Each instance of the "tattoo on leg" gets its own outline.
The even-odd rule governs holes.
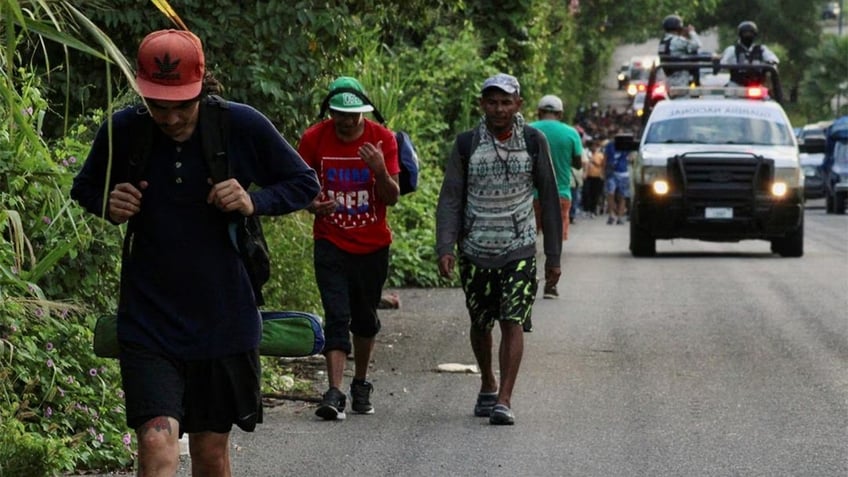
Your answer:
[[[167,432],[170,436],[173,432],[169,418],[165,417],[156,417],[146,422],[139,428],[137,432],[139,439],[140,439],[150,431],[161,432]]]

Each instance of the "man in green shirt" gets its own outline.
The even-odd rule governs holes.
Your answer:
[[[533,127],[542,131],[549,143],[552,162],[556,177],[561,206],[562,224],[562,241],[567,240],[570,220],[571,196],[571,182],[572,168],[581,169],[583,149],[579,133],[574,128],[562,122],[563,112],[563,101],[555,95],[546,95],[541,98],[538,105],[537,112],[538,120],[529,124]],[[558,298],[557,284],[558,280],[546,275],[543,298],[552,299]],[[536,214],[537,231],[543,232],[540,217],[540,209],[538,200],[534,200],[534,207]]]

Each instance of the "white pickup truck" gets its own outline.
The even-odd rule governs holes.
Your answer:
[[[669,87],[667,99],[653,103],[639,140],[630,136],[616,137],[616,149],[634,151],[631,179],[633,184],[630,217],[630,251],[636,258],[656,255],[656,240],[682,238],[727,242],[754,239],[769,240],[772,252],[785,257],[803,256],[804,228],[804,176],[799,161],[799,147],[787,116],[779,103],[770,99],[764,88],[729,85],[702,87],[693,84],[675,91]]]

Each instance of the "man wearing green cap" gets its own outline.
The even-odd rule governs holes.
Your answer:
[[[326,420],[340,420],[345,418],[346,396],[341,390],[347,355],[354,351],[354,375],[350,388],[352,411],[361,414],[374,414],[370,398],[374,387],[367,380],[367,373],[380,325],[377,310],[388,271],[389,252],[392,236],[386,220],[387,206],[395,205],[399,196],[398,176],[400,172],[397,142],[393,133],[375,121],[365,118],[362,113],[374,111],[359,81],[350,77],[338,77],[330,86],[325,104],[329,110],[330,117],[308,128],[302,135],[298,151],[307,163],[317,171],[322,188],[321,194],[307,209],[315,215],[313,230],[315,275],[324,308],[325,354],[329,386],[315,414]]]

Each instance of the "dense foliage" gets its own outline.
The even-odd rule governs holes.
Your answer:
[[[848,76],[845,38],[819,41],[818,27],[798,29],[792,22],[811,17],[807,0],[758,1],[756,10],[731,0],[642,0],[638,2],[523,0],[504,4],[487,0],[411,0],[402,3],[380,0],[279,2],[215,0],[188,0],[172,2],[187,25],[204,40],[209,66],[224,83],[227,98],[252,104],[267,114],[290,142],[296,143],[301,132],[316,119],[318,105],[334,76],[357,75],[392,127],[410,132],[423,162],[420,190],[403,198],[389,213],[394,234],[389,285],[394,286],[449,286],[437,274],[433,249],[434,211],[443,163],[455,134],[479,121],[476,99],[480,82],[495,71],[507,71],[520,77],[528,117],[539,96],[553,92],[564,98],[569,118],[579,105],[595,100],[613,48],[621,42],[640,42],[657,34],[662,17],[675,11],[702,29],[717,25],[728,39],[740,18],[755,19],[784,56],[781,69],[800,86],[801,113],[811,120],[825,119],[830,112],[824,106]],[[118,469],[132,465],[135,443],[123,420],[123,402],[116,362],[91,355],[91,328],[97,315],[114,311],[123,230],[82,211],[67,198],[71,182],[86,154],[95,130],[114,107],[135,101],[128,76],[137,43],[148,31],[172,26],[145,0],[68,2],[55,0],[0,0],[0,231],[0,475],[42,476],[77,469]],[[301,212],[264,221],[273,257],[274,275],[265,292],[270,307],[321,312],[312,270],[311,215]],[[278,387],[286,370],[264,360],[266,387]]]

